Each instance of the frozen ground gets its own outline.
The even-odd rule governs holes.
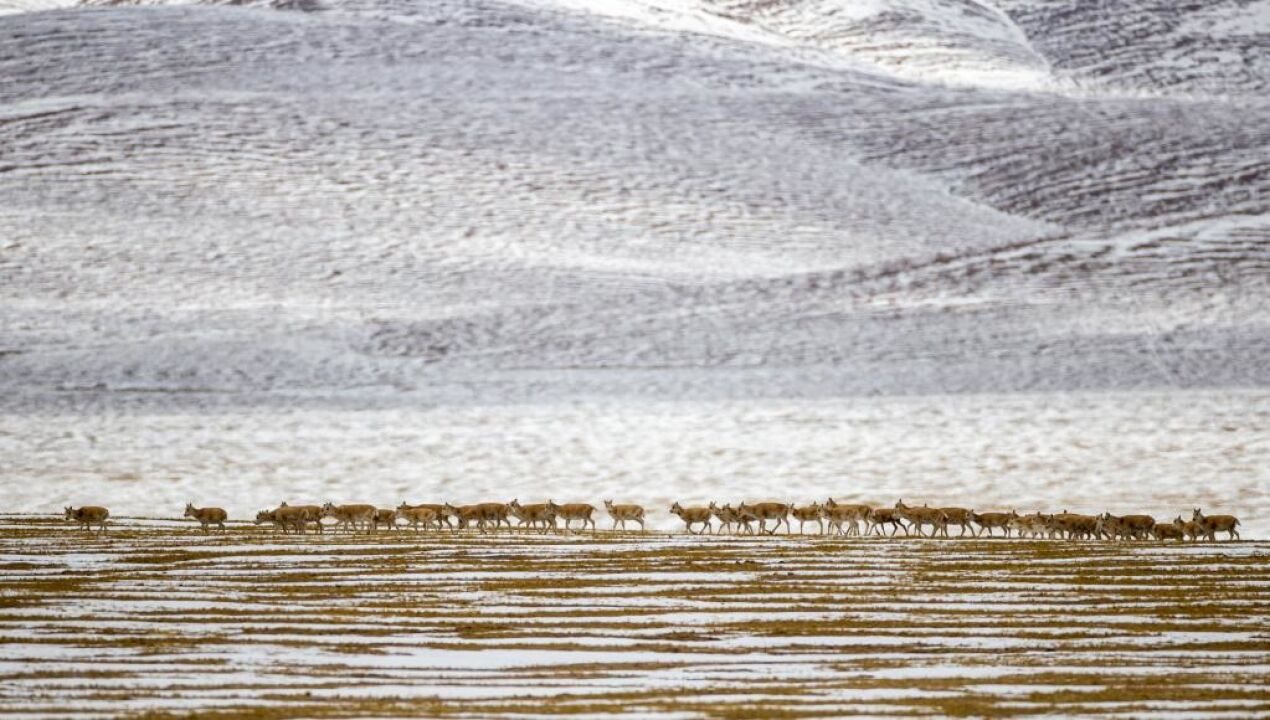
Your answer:
[[[1270,655],[1265,642],[1270,566],[1265,543],[1178,546],[1002,541],[835,540],[784,538],[690,538],[657,534],[587,537],[432,535],[281,537],[250,527],[212,538],[164,523],[126,520],[101,539],[47,521],[4,515],[0,530],[0,713],[75,718],[136,712],[156,719],[215,709],[234,717],[534,716],[553,715],[721,718],[745,715],[796,717],[907,715],[1000,716],[1062,710],[1063,715],[1147,717],[1264,717],[1270,714]]]
[[[1266,389],[1270,379],[1270,114],[1266,2],[791,1],[354,0],[142,5],[0,0],[0,285],[0,506],[45,513],[68,503],[107,503],[120,515],[171,514],[190,500],[227,506],[239,518],[281,500],[624,498],[659,506],[674,498],[909,499],[996,508],[1145,510],[1167,518],[1196,506],[1240,514],[1255,535],[1269,531]]]

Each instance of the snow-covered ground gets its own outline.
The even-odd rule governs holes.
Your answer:
[[[917,498],[986,507],[1102,507],[1172,515],[1198,505],[1242,514],[1265,535],[1270,319],[1270,2],[1041,2],[1037,0],[604,0],[320,0],[189,4],[0,0],[0,504],[9,511],[50,511],[65,503],[104,502],[129,515],[199,499],[246,513],[286,498],[626,497],[659,505],[673,498]]]

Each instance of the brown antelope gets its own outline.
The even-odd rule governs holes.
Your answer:
[[[491,526],[496,533],[505,522],[510,530],[512,526],[509,518],[510,510],[507,504],[487,502],[473,505],[457,506],[446,504],[445,509],[456,516],[458,529],[465,529],[469,523],[474,523],[479,531],[483,533],[487,532],[487,527]]]
[[[620,522],[623,531],[627,520],[638,522],[641,528],[641,532],[645,532],[645,509],[641,506],[633,504],[615,504],[610,500],[604,500],[605,507],[613,522],[613,529],[616,530]]]
[[[1179,526],[1182,530],[1187,540],[1196,541],[1204,535],[1204,531],[1200,524],[1194,521],[1184,521],[1180,515],[1174,519],[1174,524]]]
[[[427,509],[433,511],[439,531],[443,523],[446,528],[453,529],[450,519],[452,513],[448,512],[445,504],[425,504],[411,505],[402,501],[398,508],[399,512],[405,509]]]
[[[1170,523],[1158,523],[1153,526],[1152,533],[1155,539],[1162,541],[1173,539],[1180,541],[1184,541],[1185,533],[1182,526],[1179,523],[1174,522]]]
[[[1123,538],[1128,539],[1128,535],[1127,531],[1119,517],[1110,515],[1110,513],[1105,512],[1097,518],[1097,522],[1095,528],[1095,536],[1102,539],[1114,541]]]
[[[93,525],[99,526],[99,532],[106,532],[106,520],[109,516],[108,509],[98,506],[87,506],[76,508],[64,507],[65,519],[75,521],[79,529],[90,531]]]
[[[978,513],[972,511],[969,518],[979,526],[979,532],[974,533],[976,537],[986,532],[987,536],[991,537],[995,528],[1002,528],[1004,537],[1011,537],[1012,522],[1020,518],[1014,510],[1009,513],[999,512]]]
[[[509,512],[518,519],[519,523],[522,528],[527,525],[531,529],[537,529],[541,524],[540,534],[546,534],[549,530],[553,531],[557,529],[556,520],[556,512],[554,506],[550,503],[538,503],[527,505],[521,505],[516,498],[508,504]]]
[[[386,527],[389,532],[397,530],[398,511],[394,509],[382,509],[376,509],[372,520],[372,524],[371,528],[372,532],[377,532],[378,527],[382,524]]]
[[[946,537],[948,536],[947,525],[956,525],[960,526],[960,532],[958,537],[963,537],[969,528],[973,537],[977,537],[977,533],[971,525],[973,516],[973,512],[963,508],[952,507],[950,508],[938,508],[937,510],[943,513],[945,518],[945,522],[941,529],[942,534]]]
[[[832,498],[828,498],[824,505],[825,516],[828,521],[828,528],[830,532],[836,531],[840,534],[849,536],[853,535],[860,536],[860,523],[868,521],[868,515],[872,509],[869,505],[857,504],[838,504]],[[848,528],[844,530],[844,525],[850,524]]]
[[[1071,513],[1065,511],[1052,515],[1049,521],[1050,536],[1065,536],[1069,539],[1092,539],[1097,533],[1098,517]]]
[[[273,510],[262,510],[257,513],[255,520],[255,525],[260,525],[268,523],[274,526],[276,530],[281,530],[285,535],[287,532],[287,526],[278,521],[277,516],[277,511]]]
[[[594,506],[584,503],[570,503],[559,505],[549,500],[548,505],[552,507],[557,517],[563,520],[565,531],[572,532],[571,521],[580,520],[584,531],[589,523],[593,532],[597,529],[592,515],[596,510]]]
[[[1126,515],[1119,518],[1123,531],[1129,535],[1132,539],[1143,540],[1148,540],[1156,523],[1153,517],[1145,515]]]
[[[183,517],[196,519],[199,522],[204,533],[209,532],[209,525],[213,524],[218,525],[222,533],[226,533],[225,521],[227,518],[227,514],[225,510],[216,507],[196,508],[191,503],[187,503]]]
[[[744,516],[758,522],[759,532],[774,535],[783,521],[787,534],[792,532],[789,519],[791,508],[789,504],[774,502],[763,502],[752,504],[741,502],[737,509]],[[774,524],[769,532],[765,526],[766,520],[773,520]]]
[[[924,536],[923,526],[928,524],[932,526],[932,538],[942,528],[946,528],[946,519],[943,513],[936,509],[925,507],[918,508],[904,505],[901,498],[897,503],[895,507],[898,515],[910,524],[919,536]]]
[[[876,529],[879,536],[884,535],[882,528],[885,524],[891,526],[890,536],[895,536],[897,529],[903,529],[905,536],[909,536],[909,529],[902,523],[899,511],[893,508],[880,507],[871,509],[867,517],[869,526],[866,534],[871,534]]]
[[[1049,535],[1051,518],[1041,513],[1034,513],[1022,516],[1012,512],[1012,516],[1008,522],[1007,529],[1012,530],[1020,537],[1041,538]]]
[[[739,535],[743,530],[745,534],[754,535],[754,530],[751,525],[752,519],[748,514],[743,514],[729,504],[719,507],[712,501],[709,507],[713,514],[720,522],[717,532],[721,533],[725,531],[732,532],[733,525]]]
[[[428,529],[435,523],[439,531],[441,527],[441,517],[439,513],[439,506],[424,505],[420,506],[411,506],[403,502],[396,510],[397,516],[406,520],[408,527],[419,533],[421,524],[424,531]]]
[[[712,530],[711,519],[713,512],[710,507],[694,507],[684,508],[676,501],[669,509],[670,512],[678,516],[685,522],[687,530],[691,533],[693,525],[699,523],[703,525],[703,530],[694,534],[703,534],[704,532]]]
[[[794,519],[800,521],[800,530],[799,535],[804,534],[804,529],[807,522],[815,521],[818,525],[818,534],[824,534],[824,519],[825,514],[823,506],[817,503],[813,503],[810,505],[799,507],[791,507],[790,512]]]
[[[322,516],[333,518],[337,521],[335,529],[345,528],[349,532],[354,532],[363,527],[370,533],[373,529],[373,525],[375,518],[376,510],[375,506],[364,504],[347,504],[337,506],[333,503],[328,501],[322,508]]]
[[[284,528],[289,526],[299,534],[305,534],[308,523],[314,523],[317,533],[322,534],[324,530],[321,520],[324,515],[322,507],[313,505],[289,506],[285,501],[274,511],[274,521]]]
[[[1241,539],[1236,527],[1241,524],[1236,517],[1229,515],[1223,515],[1205,516],[1197,507],[1193,512],[1192,521],[1198,524],[1203,534],[1209,542],[1216,542],[1215,532],[1227,532],[1229,541]]]

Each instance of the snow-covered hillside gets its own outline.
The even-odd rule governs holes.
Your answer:
[[[1141,1],[1110,4],[917,0],[507,2],[355,0],[227,6],[68,7],[42,12],[25,0],[4,0],[0,57],[0,384],[22,396],[53,390],[245,391],[378,388],[430,391],[459,383],[500,398],[534,372],[740,368],[736,381],[703,380],[708,395],[1264,385],[1269,380],[1270,100],[1265,99],[1267,3],[1213,3],[1197,9]]]

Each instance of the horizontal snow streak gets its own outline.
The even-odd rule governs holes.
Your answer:
[[[1270,566],[1264,544],[1175,548],[987,542],[865,541],[607,536],[595,538],[427,537],[288,539],[236,527],[227,538],[208,538],[147,521],[126,521],[101,540],[52,524],[6,517],[0,524],[0,711],[70,716],[131,710],[252,709],[262,717],[470,712],[483,716],[558,711],[709,715],[745,708],[804,715],[930,711],[981,714],[1057,704],[1072,714],[1128,712],[1138,717],[1175,712],[1270,712],[1265,611],[1270,599]]]

